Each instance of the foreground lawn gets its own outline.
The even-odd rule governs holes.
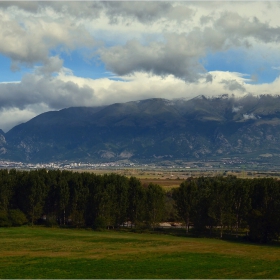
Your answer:
[[[238,243],[212,239],[178,237],[166,235],[146,234],[119,232],[95,232],[91,230],[85,230],[36,227],[22,227],[20,228],[0,228],[0,278],[80,278],[188,278],[280,278],[280,247]]]

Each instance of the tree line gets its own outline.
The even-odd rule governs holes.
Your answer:
[[[210,177],[190,178],[181,184],[179,188],[173,190],[173,197],[176,203],[177,214],[185,221],[187,233],[191,224],[197,232],[206,232],[211,235],[214,230],[219,231],[220,237],[223,237],[225,228],[229,232],[238,234],[239,230],[247,231],[248,235],[248,239],[252,241],[265,243],[274,239],[278,239],[280,232],[280,181],[272,178],[240,179],[233,176],[226,177]]]
[[[95,228],[118,227],[129,221],[132,226],[142,226],[154,228],[157,223],[162,220],[164,213],[164,207],[165,193],[159,185],[151,183],[147,185],[142,185],[139,179],[134,177],[128,178],[124,176],[113,174],[98,175],[86,172],[82,173],[56,170],[36,170],[32,171],[0,170],[0,226],[12,226],[21,225],[25,223],[33,224],[44,223],[48,225],[70,225],[80,227],[91,227]]]
[[[225,232],[237,235],[241,232],[246,232],[250,240],[260,242],[267,242],[278,238],[280,233],[280,181],[271,178],[255,179],[240,179],[233,176],[223,177],[211,177],[189,178],[176,188],[165,192],[159,185],[151,183],[143,185],[140,180],[134,177],[129,178],[115,174],[98,175],[87,172],[82,173],[56,170],[47,170],[21,171],[13,170],[0,170],[0,226],[12,226],[43,223],[47,225],[53,225],[100,228],[117,228],[128,222],[135,227],[156,228],[160,221],[183,221],[186,227],[186,233],[214,235],[218,232],[221,238]]]

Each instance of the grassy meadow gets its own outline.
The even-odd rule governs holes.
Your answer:
[[[0,278],[80,278],[189,278],[280,278],[280,247],[276,245],[261,245],[233,242],[216,239],[183,237],[159,234],[109,231],[102,232],[83,229],[71,229],[36,227],[22,227],[18,228],[0,228]]]

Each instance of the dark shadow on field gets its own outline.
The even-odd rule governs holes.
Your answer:
[[[194,238],[194,239],[198,238],[217,239],[232,243],[239,244],[243,244],[255,246],[276,247],[280,247],[280,241],[278,240],[274,240],[267,243],[255,242],[251,241],[246,233],[239,234],[238,237],[233,233],[224,233],[223,238],[220,238],[220,234],[219,231],[212,231],[210,235],[209,231],[199,232],[199,233],[192,230],[187,234],[186,235],[186,230],[183,228],[176,228],[170,227],[172,228],[155,228],[154,230],[144,229],[125,229],[125,231],[128,231],[138,233],[143,233],[170,235],[174,236],[190,238]]]
[[[82,227],[80,228],[68,226],[55,226],[56,228],[77,230],[81,230],[92,231],[92,230],[102,232],[117,232],[141,234],[165,235],[169,235],[173,236],[197,239],[198,238],[213,239],[222,240],[226,242],[238,244],[244,244],[253,246],[276,247],[280,247],[280,240],[274,240],[267,243],[256,242],[252,242],[246,234],[247,232],[239,233],[238,238],[235,233],[226,232],[223,234],[223,238],[220,238],[220,232],[217,230],[212,230],[211,233],[207,230],[201,231],[195,231],[194,229],[190,229],[188,235],[185,228],[180,228],[172,227],[162,228],[162,227],[151,229],[143,227],[141,228],[127,228],[119,227],[121,228],[99,229],[86,228]]]

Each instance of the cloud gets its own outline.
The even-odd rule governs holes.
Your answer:
[[[106,13],[109,18],[111,23],[117,23],[121,20],[129,18],[136,20],[142,23],[150,23],[158,20],[165,19],[180,21],[190,19],[194,13],[192,9],[184,4],[180,3],[164,2],[145,2],[145,4],[140,1],[119,1],[121,2],[113,1],[109,1],[107,2],[103,2],[104,6],[106,9]]]
[[[1,110],[0,111],[0,128],[5,132],[6,132],[16,125],[27,121],[36,116],[38,113],[33,111],[31,108],[23,109],[22,110],[18,108],[5,108]],[[38,111],[41,113],[43,110]]]
[[[30,105],[45,104],[50,108],[57,109],[74,106],[78,104],[86,106],[93,94],[93,89],[86,86],[79,87],[78,85],[71,81],[65,82],[55,78],[49,78],[32,74],[25,75],[20,83],[4,83],[0,84],[0,108],[17,108],[21,110]]]
[[[211,74],[207,74],[206,77],[206,82],[210,82],[210,84],[213,80],[213,76]]]
[[[263,23],[257,17],[249,18],[240,16],[237,12],[223,12],[220,17],[214,24],[215,31],[224,33],[227,39],[230,44],[237,45],[242,44],[246,46],[250,46],[249,39],[252,38],[266,43],[271,42],[279,42],[280,36],[280,27],[271,27],[268,22]]]
[[[43,12],[51,8],[54,12],[66,14],[72,17],[79,18],[87,18],[96,19],[105,14],[111,24],[117,24],[120,22],[126,22],[137,21],[145,24],[164,19],[179,21],[190,19],[194,13],[193,9],[184,3],[167,1],[144,2],[138,1],[28,1],[8,1],[4,2],[0,2],[0,7],[6,8],[13,7],[24,10],[31,13]]]
[[[23,19],[23,15],[19,11],[7,12],[0,9],[0,53],[12,59],[12,66],[13,70],[16,70],[23,64],[29,67],[37,63],[41,63],[45,64],[45,70],[50,69],[54,66],[55,61],[58,62],[58,57],[49,57],[49,55],[51,50],[64,51],[69,51],[81,47],[94,47],[94,40],[86,30],[81,26],[75,24],[71,21],[65,18],[52,20],[49,18],[39,17],[32,15]],[[16,14],[19,18],[15,18]]]
[[[280,79],[276,79],[271,85],[253,85],[244,83],[246,79],[243,74],[218,71],[213,71],[205,74],[194,83],[186,82],[178,78],[173,75],[169,75],[164,78],[158,75],[153,75],[141,72],[135,72],[134,75],[128,75],[120,77],[113,77],[116,79],[104,78],[94,79],[78,77],[74,76],[70,71],[64,69],[55,77],[50,77],[34,74],[29,74],[25,75],[21,82],[0,84],[0,108],[3,118],[0,122],[0,128],[6,131],[14,125],[20,123],[20,118],[25,121],[38,114],[51,110],[57,110],[68,107],[79,106],[94,106],[107,105],[119,102],[126,102],[146,99],[151,98],[164,98],[168,99],[179,98],[191,99],[199,95],[203,95],[209,97],[231,93],[231,89],[225,89],[225,81],[235,81],[243,85],[246,91],[238,91],[234,92],[235,97],[242,96],[253,91],[256,95],[265,93],[267,88],[273,94],[279,94]],[[244,119],[254,118],[249,114],[245,114]],[[212,82],[206,82],[209,74],[212,78]],[[240,107],[236,106],[232,110],[236,113]],[[9,121],[5,122],[5,118],[9,118],[15,114]],[[250,94],[246,99],[251,102]]]
[[[207,12],[210,6],[205,3],[197,4],[193,2],[182,3],[168,2],[108,1],[101,2],[91,1],[87,2],[63,1],[54,2],[44,1],[25,2],[17,1],[10,3],[2,2],[0,14],[0,52],[12,59],[12,69],[17,70],[22,63],[31,66],[37,63],[43,63],[47,72],[54,66],[54,59],[50,57],[50,51],[58,49],[62,52],[69,52],[78,48],[87,47],[92,49],[92,53],[96,54],[93,49],[96,43],[92,35],[96,35],[102,26],[102,32],[98,35],[100,40],[108,41],[112,32],[116,32],[111,25],[117,25],[117,37],[128,36],[123,44],[111,42],[112,47],[103,47],[97,52],[109,70],[114,72],[118,75],[126,75],[139,71],[148,72],[163,76],[171,74],[187,81],[196,81],[205,70],[200,61],[208,52],[222,51],[232,46],[249,46],[253,43],[249,39],[255,39],[264,42],[279,42],[279,27],[271,27],[267,22],[263,22],[256,17],[242,16],[236,12],[226,12],[222,10]],[[150,32],[154,32],[153,39],[145,40],[143,36]],[[132,33],[138,21],[139,22],[137,33]],[[198,22],[194,22],[196,13],[200,14]],[[227,7],[226,3],[220,4],[220,8]],[[163,38],[159,40],[159,34],[163,34]],[[203,25],[197,24],[202,21]]]
[[[196,83],[186,82],[178,78],[173,75],[169,75],[164,78],[158,75],[153,75],[141,72],[135,72],[134,75],[130,75],[122,76],[122,80],[112,80],[108,78],[96,79],[86,79],[69,75],[60,74],[57,78],[65,82],[70,81],[76,83],[80,88],[84,85],[94,89],[94,97],[88,103],[89,107],[91,104],[100,105],[111,104],[115,102],[127,102],[133,100],[140,100],[150,98],[164,98],[168,99],[179,98],[184,98],[189,99],[199,95],[204,95],[210,97],[228,93],[232,93],[228,90],[225,90],[224,85],[220,82],[226,79],[234,79],[240,82],[247,80],[239,73],[226,73],[219,71],[214,71],[203,75]],[[239,92],[235,92],[235,96],[242,96],[246,93]],[[210,74],[213,82],[207,82],[207,78]]]
[[[49,75],[53,73],[57,73],[61,71],[63,67],[63,60],[61,59],[57,56],[52,56],[54,57],[48,57],[43,65],[44,66],[41,66],[36,69],[36,73],[37,73],[40,75]]]
[[[24,10],[31,12],[37,12],[39,8],[39,3],[36,1],[0,1],[0,7],[4,8],[13,7],[17,7]]]
[[[201,73],[205,72],[204,67],[200,64],[198,60],[204,53],[204,49],[197,44],[197,38],[191,34],[187,36],[184,34],[165,34],[165,42],[153,42],[148,45],[143,45],[135,40],[128,41],[124,46],[114,46],[110,48],[104,48],[99,51],[100,57],[108,69],[118,75],[125,75],[140,71],[152,73],[156,75],[165,76],[171,74],[186,81],[196,81],[199,77]]]
[[[265,43],[278,43],[280,36],[280,27],[272,27],[266,22],[262,22],[256,17],[251,18],[240,15],[234,12],[226,12],[224,11],[213,16],[203,17],[199,18],[205,23],[212,23],[205,26],[196,26],[186,32],[177,33],[173,32],[163,32],[163,40],[147,42],[135,39],[129,40],[124,44],[100,49],[98,52],[107,69],[119,75],[123,75],[132,74],[137,71],[149,72],[154,74],[163,76],[171,74],[186,81],[190,81],[195,82],[205,70],[201,60],[209,53],[213,53],[239,47],[243,52],[247,52],[246,49],[250,48],[258,42]],[[118,2],[113,4],[118,7]],[[243,90],[240,86],[238,90]]]
[[[99,17],[100,13],[104,8],[101,2],[95,1],[66,1],[61,1],[0,1],[0,8],[9,8],[9,9],[13,8],[34,14],[43,13],[49,12],[51,8],[51,10],[58,13],[65,14],[69,16],[80,17]]]
[[[172,7],[172,2],[148,2],[143,5],[143,3],[139,2],[132,1],[122,2],[109,1],[103,3],[106,8],[106,12],[108,16],[111,20],[111,23],[118,22],[118,17],[125,17],[123,18],[131,17],[141,22],[148,22],[153,21],[157,19],[168,12]]]
[[[237,106],[239,107],[234,107],[232,108],[232,112],[236,113],[237,112],[241,110],[242,108],[242,106]]]
[[[223,80],[222,83],[224,84],[224,88],[231,91],[236,91],[236,90],[241,92],[245,92],[246,90],[244,86],[239,83],[235,80]]]
[[[245,120],[254,119],[252,120],[257,119],[256,116],[252,113],[250,114],[243,114],[243,117]]]

